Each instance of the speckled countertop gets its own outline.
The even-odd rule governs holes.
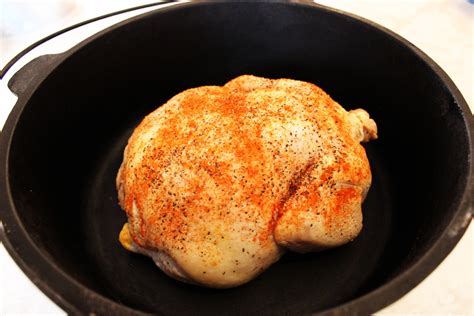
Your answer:
[[[474,112],[474,4],[467,0],[352,0],[322,0],[317,2],[359,15],[382,25],[406,38],[426,53],[444,69],[462,92],[470,107]],[[0,0],[0,65],[4,65],[15,54],[34,41],[68,25],[105,13],[128,7],[152,2],[151,1],[111,0],[95,1],[89,0]],[[452,252],[431,275],[401,299],[377,313],[377,315],[474,315],[473,289],[474,269],[473,263],[474,251],[474,225],[470,225],[466,233]],[[4,247],[0,244],[0,315],[65,315],[65,313],[31,283],[10,257]],[[1,127],[16,99],[5,88],[8,76],[0,85],[0,125]],[[39,54],[60,51],[71,46],[71,40],[63,40],[54,47],[38,48]],[[86,28],[82,35],[86,37],[98,30],[124,18],[118,18]]]

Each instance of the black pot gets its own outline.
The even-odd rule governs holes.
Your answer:
[[[70,314],[123,315],[146,313],[167,314],[246,315],[371,313],[396,300],[424,279],[450,252],[469,224],[472,210],[473,161],[472,116],[461,94],[445,73],[428,57],[410,43],[389,31],[364,19],[306,2],[214,2],[181,3],[147,13],[110,27],[62,54],[40,57],[24,67],[10,80],[10,86],[19,98],[2,132],[0,142],[0,205],[4,244],[17,263],[39,288]],[[354,242],[334,250],[306,255],[289,254],[252,282],[234,289],[214,290],[183,284],[167,277],[149,259],[123,250],[117,240],[119,230],[126,219],[118,205],[114,181],[125,144],[134,127],[145,115],[183,89],[204,85],[220,85],[242,73],[274,78],[286,77],[316,83],[348,109],[362,107],[368,110],[379,125],[379,139],[366,146],[373,173],[373,184],[363,208],[365,228]]]

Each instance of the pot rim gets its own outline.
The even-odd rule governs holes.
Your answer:
[[[205,5],[214,5],[207,1],[199,1],[175,4],[171,6],[163,7],[132,17],[106,28],[84,40],[65,52],[58,55],[56,61],[30,84],[20,95],[0,134],[0,237],[10,255],[32,282],[57,304],[69,313],[80,314],[84,312],[124,314],[131,315],[141,315],[144,313],[120,304],[86,287],[67,274],[51,260],[45,252],[38,248],[27,232],[17,214],[8,182],[9,176],[8,172],[9,150],[16,125],[24,108],[37,88],[60,63],[87,45],[109,32],[140,19],[162,12]],[[472,201],[474,181],[473,171],[474,167],[472,156],[473,148],[474,120],[467,104],[460,92],[446,73],[429,57],[414,45],[400,36],[384,27],[357,15],[304,0],[295,1],[269,1],[269,2],[300,6],[342,16],[364,25],[375,31],[381,32],[409,50],[428,65],[447,87],[457,105],[461,109],[469,141],[468,172],[464,180],[463,192],[455,204],[456,210],[450,222],[436,240],[417,262],[381,286],[363,295],[345,303],[314,313],[326,315],[341,315],[347,313],[372,313],[394,302],[412,289],[430,274],[452,250],[464,233],[471,221],[473,209]]]

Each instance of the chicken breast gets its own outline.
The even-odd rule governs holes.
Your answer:
[[[364,110],[359,109],[347,112],[318,87],[309,83],[287,79],[274,80],[245,75],[232,80],[222,87],[206,86],[187,90],[177,95],[146,117],[135,130],[125,149],[123,162],[117,176],[117,187],[120,204],[129,218],[118,238],[126,249],[150,256],[165,273],[179,280],[200,285],[218,288],[234,287],[251,280],[280,258],[286,248],[300,252],[315,251],[344,244],[356,237],[362,228],[361,204],[371,184],[371,172],[364,148],[358,143],[378,137],[375,123]]]

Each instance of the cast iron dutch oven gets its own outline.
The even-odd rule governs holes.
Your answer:
[[[424,279],[449,253],[463,234],[472,216],[473,161],[472,116],[463,97],[450,79],[428,56],[399,36],[367,20],[307,2],[197,2],[179,4],[147,13],[110,27],[61,54],[40,57],[24,67],[9,82],[10,87],[19,97],[1,135],[0,152],[0,200],[3,242],[16,262],[38,287],[70,314],[134,315],[143,313],[187,315],[204,314],[279,315],[371,313],[396,300]],[[363,206],[364,229],[356,240],[340,248],[307,255],[287,254],[259,277],[246,285],[227,290],[213,290],[180,283],[164,275],[149,258],[127,252],[117,243],[118,234],[126,218],[118,205],[114,181],[126,142],[136,124],[148,113],[183,89],[204,85],[220,85],[241,74],[252,74],[272,78],[286,77],[316,83],[348,109],[362,107],[374,117],[379,127],[379,139],[366,145],[373,174],[373,185]]]

